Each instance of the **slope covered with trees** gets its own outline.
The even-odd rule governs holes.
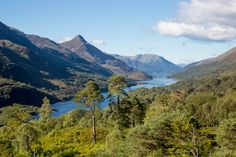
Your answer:
[[[83,156],[109,157],[126,156],[135,156],[139,157],[148,156],[170,156],[217,157],[234,157],[236,153],[236,73],[224,73],[224,74],[209,76],[182,81],[168,87],[136,90],[124,95],[122,87],[126,84],[122,76],[114,76],[110,78],[108,83],[111,98],[113,98],[108,107],[103,110],[95,107],[100,100],[99,91],[98,86],[91,82],[87,84],[86,88],[79,92],[75,100],[89,108],[84,110],[78,109],[57,118],[51,117],[51,110],[49,100],[45,98],[40,109],[16,105],[6,107],[1,109],[0,114],[0,156],[58,156],[62,157]],[[34,119],[31,115],[37,111],[42,118]],[[96,144],[94,141],[94,117],[96,120]]]
[[[236,48],[233,48],[228,51],[217,57],[208,59],[194,63],[191,64],[185,67],[183,71],[179,73],[173,75],[173,77],[180,79],[192,78],[196,77],[200,77],[205,76],[211,74],[219,74],[223,72],[228,72],[235,71],[236,65]]]
[[[83,88],[86,83],[90,80],[96,81],[100,85],[102,89],[104,89],[107,78],[113,74],[120,73],[124,74],[128,78],[132,80],[136,80],[151,79],[151,77],[145,73],[137,71],[127,65],[123,62],[103,52],[83,39],[83,37],[79,36],[75,37],[75,39],[71,41],[75,48],[69,47],[70,43],[59,44],[49,39],[34,35],[29,35],[16,29],[10,27],[0,22],[0,78],[8,79],[23,83],[33,87],[38,90],[44,91],[51,96],[61,100],[70,99],[75,95],[76,91]],[[40,104],[40,101],[30,101],[25,104],[35,103],[30,105],[36,105]],[[85,53],[94,57],[94,60],[87,58],[83,55]],[[5,101],[0,101],[0,104],[5,105]],[[6,100],[11,102],[18,99]],[[23,103],[19,101],[15,101],[15,103]],[[25,88],[22,92],[27,91]]]

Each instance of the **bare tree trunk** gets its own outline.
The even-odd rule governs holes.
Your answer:
[[[94,107],[91,112],[92,114],[92,123],[93,131],[92,136],[93,144],[96,144],[96,125],[95,112],[95,107]]]
[[[29,139],[27,135],[26,138],[26,147],[27,151],[29,151],[32,157],[34,155],[34,151],[30,148]]]
[[[108,105],[110,109],[111,114],[113,111],[112,106],[109,102],[109,105]]]
[[[120,98],[118,94],[117,99],[117,103],[119,106],[120,102]]]

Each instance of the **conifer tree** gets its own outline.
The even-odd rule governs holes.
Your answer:
[[[87,86],[76,95],[75,102],[77,102],[80,106],[84,107],[84,108],[89,110],[91,114],[92,124],[92,130],[93,130],[92,134],[93,144],[96,144],[96,122],[95,113],[96,109],[99,109],[99,105],[100,103],[104,98],[102,94],[101,93],[100,89],[98,85],[92,81],[90,81],[85,85]]]
[[[111,100],[115,100],[115,103],[120,104],[120,98],[125,96],[127,95],[124,89],[128,86],[128,84],[124,77],[125,76],[119,75],[115,75],[111,76],[108,80],[108,90],[109,96]],[[111,111],[112,111],[112,107],[110,106]]]
[[[39,113],[40,111],[40,120],[43,121],[47,120],[51,117],[52,113],[52,110],[50,102],[48,98],[46,96],[43,100],[42,108],[41,106]]]

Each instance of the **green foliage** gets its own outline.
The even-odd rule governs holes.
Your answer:
[[[54,103],[59,100],[53,96],[49,95],[48,92],[40,90],[40,89],[33,87],[33,86],[18,82],[15,81],[10,79],[4,79],[0,77],[0,107],[11,105],[16,102],[16,103],[35,106],[40,106],[41,104],[42,99],[46,96],[47,97]]]
[[[7,156],[11,157],[18,156],[38,156],[42,157],[46,156],[59,157],[87,156],[106,157],[145,157],[172,157],[176,156],[187,157],[191,156],[196,157],[232,157],[236,156],[236,92],[235,84],[236,80],[235,74],[223,74],[203,78],[180,82],[174,85],[163,88],[141,89],[128,93],[128,95],[122,95],[123,89],[113,78],[110,84],[110,94],[116,97],[121,96],[121,100],[112,102],[109,107],[103,110],[99,110],[99,103],[103,99],[98,85],[93,82],[89,82],[84,89],[80,91],[75,99],[86,110],[77,109],[60,117],[55,118],[51,116],[52,111],[50,105],[49,100],[45,98],[41,109],[16,104],[0,109],[0,156]],[[32,114],[38,111],[43,119],[33,119]],[[96,143],[94,143],[94,137],[96,137]],[[119,77],[119,80],[124,80]]]
[[[99,86],[95,83],[91,81],[90,81],[85,85],[87,86],[76,95],[75,102],[76,102],[80,105],[81,105],[86,108],[89,108],[90,110],[94,108],[98,108],[100,106],[98,106],[100,102],[104,99],[102,95],[101,96],[101,92]]]
[[[16,146],[16,151],[18,151],[20,155],[21,154],[25,154],[31,156],[35,155],[37,153],[38,149],[39,146],[37,145],[39,144],[38,139],[39,133],[37,129],[33,126],[30,124],[23,124],[17,128],[16,135],[16,139],[13,141]]]
[[[126,92],[124,90],[128,85],[127,81],[125,80],[124,76],[120,75],[112,75],[108,80],[108,89],[109,95],[112,99],[113,98],[115,97],[117,100],[117,104],[119,104],[119,98],[122,97],[126,96]]]
[[[92,132],[93,140],[93,144],[96,144],[96,118],[95,116],[96,108],[99,109],[99,105],[104,98],[102,94],[101,93],[99,86],[95,83],[91,81],[89,81],[86,85],[86,87],[78,93],[75,99],[75,101],[84,107],[86,108],[84,109],[89,109],[91,114],[92,122],[93,134]]]
[[[213,93],[203,93],[205,92],[189,96],[186,101],[186,106],[187,112],[191,115],[195,116],[198,120],[199,118],[200,123],[210,126],[211,125],[217,125],[218,123],[217,119],[216,118],[215,109],[217,105],[217,100],[216,95],[215,97]]]
[[[75,126],[73,127],[69,127],[58,130],[53,130],[52,132],[47,135],[42,137],[40,140],[41,141],[43,150],[45,151],[44,154],[50,156],[50,155],[57,156],[67,156],[70,154],[71,156],[75,156],[79,155],[83,156],[87,156],[95,151],[101,147],[107,133],[106,130],[98,128],[97,131],[97,145],[95,149],[94,149],[92,144],[91,146],[92,138],[91,136],[92,130],[88,128],[80,128],[79,126]]]
[[[224,147],[228,149],[229,150],[236,150],[236,118],[231,118],[233,119],[229,119],[222,121],[217,131],[217,139],[220,146],[224,148]]]
[[[145,104],[141,103],[138,99],[131,97],[132,98],[127,98],[122,100],[119,104],[112,104],[113,111],[110,114],[109,112],[108,118],[110,118],[114,121],[116,125],[119,129],[123,129],[127,128],[134,127],[137,125],[139,125],[143,124],[143,119],[144,121],[146,111],[146,107]]]
[[[22,106],[18,104],[13,104],[13,106],[10,106],[2,108],[0,114],[0,121],[1,125],[7,126],[13,129],[13,130],[17,128],[19,126],[24,123],[27,123],[31,118],[31,114],[33,111],[33,110],[26,106]]]
[[[51,117],[52,111],[52,110],[49,99],[46,97],[43,99],[43,103],[42,106],[39,110],[39,114],[41,122],[42,121],[46,121]]]

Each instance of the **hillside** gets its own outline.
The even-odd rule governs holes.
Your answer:
[[[128,79],[135,80],[144,80],[152,78],[144,72],[140,72],[128,66],[123,62],[103,52],[92,45],[86,42],[82,36],[77,36],[71,41],[63,44],[59,44],[49,39],[35,35],[29,35],[14,28],[12,28],[0,22],[0,77],[3,78],[8,79],[27,84],[40,90],[42,89],[48,93],[55,96],[59,99],[67,99],[73,97],[76,92],[84,86],[84,84],[90,80],[94,80],[103,88],[105,88],[105,79],[113,74],[124,74]],[[71,47],[67,48],[69,44]],[[26,92],[25,88],[23,91]]]
[[[33,87],[13,80],[0,78],[0,108],[5,106],[8,105],[13,105],[11,104],[18,102],[16,103],[28,105],[41,106],[42,100],[45,96],[49,98],[50,99],[52,103],[59,101],[56,97],[52,96],[45,92],[39,90]]]
[[[164,58],[157,55],[151,54],[138,54],[140,55],[131,56],[127,56],[113,55],[117,58],[121,60],[131,67],[138,70],[143,71],[154,77],[158,77],[175,73],[181,70],[182,69],[178,66],[165,59]]]
[[[91,63],[80,57],[75,55],[73,52],[62,47],[56,43],[46,38],[42,38],[38,36],[32,35],[27,35],[22,32],[7,26],[0,22],[0,74],[1,78],[10,79],[23,83],[27,84],[40,90],[42,89],[46,91],[52,95],[54,95],[61,99],[68,98],[75,94],[78,90],[82,88],[85,83],[89,80],[94,80],[104,87],[105,87],[104,82],[106,77],[111,76],[109,75],[113,74],[106,69],[96,64]],[[5,100],[1,102],[6,102],[6,104],[0,104],[5,106],[8,101],[13,102],[12,100],[16,100],[18,99],[13,99],[9,96],[7,96],[9,100]],[[22,88],[21,92],[28,93],[28,88]],[[37,102],[32,104],[33,105],[41,103],[41,99]],[[28,100],[25,104],[31,103],[33,101]],[[1,90],[6,87],[1,86]],[[18,103],[21,101],[16,101],[14,102]]]
[[[236,67],[236,48],[232,48],[232,49],[217,57],[208,59],[194,63],[191,64],[185,67],[183,71],[174,75],[173,76],[173,77],[178,78],[185,78],[199,77],[204,76],[210,74],[226,72],[230,72],[235,71]]]
[[[209,157],[235,157],[236,127],[236,73],[226,73],[212,77],[190,79],[187,81],[181,81],[168,87],[164,87],[148,89],[143,88],[129,92],[127,97],[125,97],[120,101],[113,100],[107,108],[93,112],[96,117],[96,121],[92,124],[93,119],[91,110],[84,110],[76,109],[59,117],[51,117],[51,108],[46,99],[43,107],[39,108],[16,105],[8,106],[0,109],[0,156],[24,156],[29,157],[34,156],[54,156],[67,157],[80,156],[89,157],[93,156],[100,157],[115,157],[120,156],[124,157],[131,156],[136,157],[147,156],[160,157],[164,156]],[[90,91],[92,99],[97,93],[102,94],[96,91]],[[41,114],[39,119],[34,118],[35,113]],[[85,105],[82,99],[81,106]],[[20,148],[21,151],[14,151]]]
[[[61,53],[61,48],[55,44],[48,44],[53,41],[48,40],[38,37],[41,40],[35,44],[37,42],[30,42],[34,40],[29,40],[27,35],[22,32],[12,29],[1,23],[0,36],[0,46],[1,62],[2,64],[0,74],[2,76],[5,78],[11,78],[18,81],[22,82],[29,83],[37,87],[53,88],[51,87],[55,86],[48,80],[53,79],[62,79],[74,77],[76,73],[84,72],[85,73],[91,73],[102,76],[109,76],[112,74],[103,68],[93,64],[77,56],[73,56],[71,51],[68,55]],[[45,45],[42,49],[41,45]],[[38,44],[41,42],[40,47]]]
[[[144,73],[134,69],[123,62],[121,60],[117,59],[111,55],[105,53],[100,50],[86,41],[81,35],[78,35],[71,40],[60,44],[61,46],[66,48],[70,50],[76,54],[76,55],[81,57],[85,59],[90,62],[95,63],[110,71],[112,73],[119,74],[123,74],[127,76],[127,78],[135,80],[146,80],[151,78],[151,77]]]

